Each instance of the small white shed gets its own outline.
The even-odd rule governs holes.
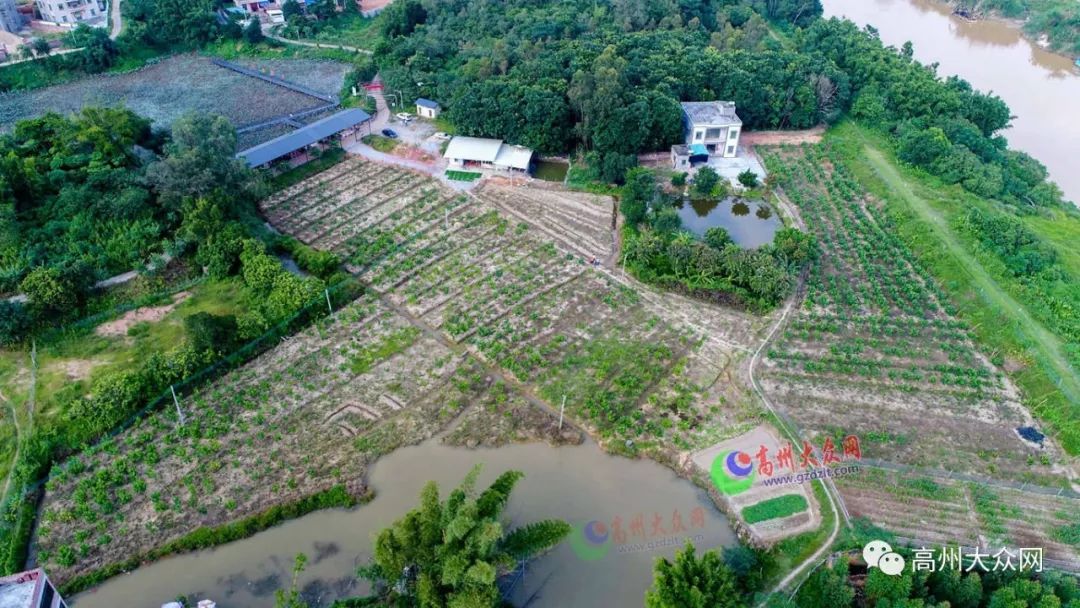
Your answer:
[[[435,101],[424,98],[418,98],[416,101],[416,114],[421,117],[432,119],[437,118],[441,111],[441,106]]]

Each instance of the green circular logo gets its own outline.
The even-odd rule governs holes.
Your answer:
[[[725,495],[732,496],[744,492],[750,488],[756,478],[756,471],[753,466],[753,461],[747,453],[737,450],[729,450],[716,456],[712,463],[710,470],[710,475],[715,486]]]
[[[604,522],[594,520],[575,526],[570,538],[570,543],[573,550],[578,557],[584,561],[593,561],[603,558],[609,552],[612,542],[611,533],[608,527]]]

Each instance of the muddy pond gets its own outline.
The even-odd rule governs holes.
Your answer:
[[[698,236],[703,236],[706,230],[713,227],[721,227],[727,230],[733,241],[744,248],[754,248],[772,242],[775,232],[782,227],[782,222],[773,209],[765,202],[729,197],[722,199],[688,199],[676,202],[675,207],[681,219],[683,228]]]
[[[595,444],[557,448],[535,443],[472,451],[429,443],[399,450],[375,463],[369,480],[377,495],[371,503],[349,510],[338,509],[317,512],[219,548],[169,558],[120,576],[73,598],[77,608],[116,608],[157,606],[182,595],[194,599],[211,598],[222,608],[272,607],[275,590],[288,585],[293,556],[300,551],[308,556],[308,568],[299,580],[305,599],[324,607],[336,598],[360,594],[368,589],[354,577],[355,568],[370,559],[373,535],[416,506],[421,488],[429,480],[438,481],[443,498],[477,462],[485,465],[476,487],[483,488],[504,470],[515,469],[525,472],[504,514],[514,526],[545,518],[560,518],[579,526],[575,536],[527,567],[523,576],[515,577],[509,594],[515,606],[546,607],[600,606],[642,607],[656,557],[669,556],[690,537],[699,549],[732,545],[737,541],[731,528],[704,492],[657,463],[605,455]],[[591,545],[579,529],[592,521],[592,531],[601,531],[610,538],[604,545]],[[627,535],[616,540],[615,524]]]

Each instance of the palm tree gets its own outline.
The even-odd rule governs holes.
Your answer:
[[[431,481],[422,489],[420,506],[379,534],[375,542],[374,564],[361,570],[361,575],[372,580],[376,589],[381,589],[380,598],[389,606],[456,606],[495,607],[501,602],[496,582],[498,577],[512,570],[518,561],[534,557],[558,544],[571,530],[566,522],[555,520],[540,521],[509,531],[505,530],[500,518],[515,484],[524,476],[520,471],[507,471],[478,496],[474,496],[473,487],[480,468],[476,466],[445,501],[440,501],[437,485]]]

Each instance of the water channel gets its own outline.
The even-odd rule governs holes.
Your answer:
[[[870,25],[877,29],[884,43],[899,47],[906,41],[912,41],[915,58],[924,63],[938,63],[941,76],[958,75],[980,90],[994,92],[1007,103],[1015,116],[1011,128],[1003,132],[1012,147],[1027,152],[1047,166],[1052,177],[1072,202],[1080,202],[1080,172],[1075,171],[1076,159],[1080,157],[1080,120],[1076,120],[1072,110],[1080,99],[1080,74],[1071,59],[1051,53],[1024,38],[1019,28],[1009,23],[992,20],[969,21],[953,15],[949,5],[936,0],[822,0],[826,16],[847,17],[861,26]]]
[[[372,535],[417,505],[422,486],[429,480],[437,481],[444,497],[477,462],[485,465],[477,486],[482,489],[504,470],[515,469],[525,472],[505,512],[514,526],[553,516],[579,525],[598,520],[611,528],[617,517],[628,536],[622,544],[613,539],[599,552],[565,541],[552,552],[529,565],[511,593],[514,605],[535,607],[596,606],[641,606],[652,577],[652,565],[657,556],[671,556],[687,536],[701,549],[735,544],[735,537],[725,518],[712,504],[705,493],[658,463],[607,456],[594,444],[557,448],[535,443],[474,451],[431,443],[402,449],[378,461],[369,475],[377,496],[371,503],[349,510],[338,509],[317,512],[223,547],[168,558],[113,579],[74,598],[76,608],[143,608],[160,605],[182,595],[195,599],[211,598],[222,608],[272,607],[275,590],[288,585],[293,556],[304,551],[310,560],[300,583],[306,598],[324,606],[337,597],[361,594],[367,587],[356,582],[355,569],[371,557]],[[641,515],[642,537],[630,533],[633,521]],[[676,513],[685,531],[672,533]]]

